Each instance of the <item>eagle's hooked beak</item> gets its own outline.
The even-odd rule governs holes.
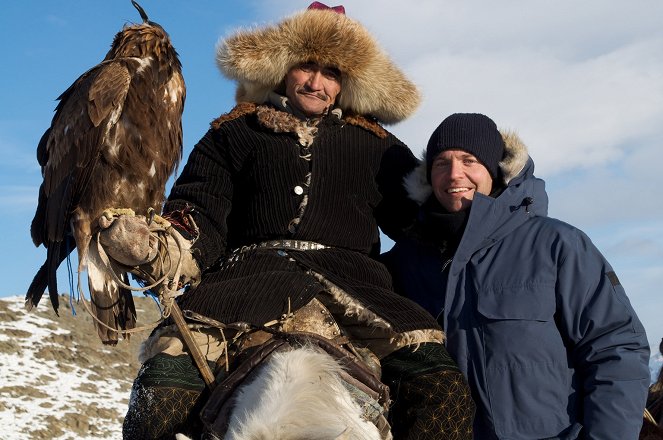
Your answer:
[[[133,6],[137,9],[143,21],[143,23],[148,23],[149,20],[147,15],[142,7],[134,0],[132,0],[132,2]]]

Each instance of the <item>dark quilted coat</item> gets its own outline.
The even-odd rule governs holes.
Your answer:
[[[201,283],[180,298],[180,306],[226,323],[239,321],[263,324],[305,304],[324,288],[308,271],[318,272],[388,322],[398,332],[427,328],[439,328],[434,319],[413,302],[393,293],[389,274],[383,265],[372,258],[379,252],[379,227],[394,239],[410,223],[417,207],[408,199],[402,185],[402,177],[417,165],[417,160],[406,146],[376,123],[360,117],[342,119],[333,114],[322,118],[314,142],[304,150],[293,132],[275,132],[275,126],[257,117],[255,105],[248,104],[213,122],[211,129],[194,148],[170,195],[165,212],[191,207],[201,235],[194,246],[196,259],[204,272]],[[292,239],[312,241],[331,247],[323,250],[285,252],[272,249],[258,249],[232,254],[236,248],[274,239]],[[299,224],[293,230],[292,219],[301,217]],[[308,201],[302,211],[301,202],[306,195]],[[280,112],[272,111],[274,117],[281,117]]]

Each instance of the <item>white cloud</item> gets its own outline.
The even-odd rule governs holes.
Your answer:
[[[492,44],[471,47],[466,51],[451,50],[442,43],[417,57],[404,59],[408,71],[424,93],[424,103],[417,115],[397,129],[415,150],[424,146],[428,135],[441,120],[450,113],[474,111],[489,114],[501,127],[517,129],[530,148],[540,174],[548,176],[571,169],[593,167],[621,160],[631,143],[645,137],[663,138],[663,127],[658,121],[663,120],[663,36],[625,45],[618,42],[599,56],[590,53],[583,57],[578,54],[567,55],[539,47],[511,45],[496,47]],[[435,32],[426,32],[427,39]],[[412,45],[417,46],[416,38]]]
[[[625,226],[625,222],[635,222],[637,227],[629,227],[641,232],[643,224],[655,222],[658,226],[658,231],[651,236],[663,235],[663,225],[659,222],[663,215],[663,205],[660,201],[660,190],[663,186],[663,174],[661,170],[662,155],[659,146],[650,144],[643,140],[642,145],[630,144],[621,156],[621,161],[611,166],[600,167],[595,164],[591,169],[561,175],[551,180],[551,214],[588,227],[596,228],[603,224],[620,224]]]

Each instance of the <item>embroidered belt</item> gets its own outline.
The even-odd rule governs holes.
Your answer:
[[[272,249],[291,250],[318,250],[331,248],[316,242],[300,240],[289,240],[272,240],[245,246],[235,249],[231,254],[236,254],[260,248]]]

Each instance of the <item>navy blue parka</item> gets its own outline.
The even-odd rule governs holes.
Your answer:
[[[543,180],[533,177],[534,164],[525,151],[514,177],[509,179],[505,190],[496,198],[475,194],[462,238],[451,261],[444,261],[435,245],[412,238],[399,241],[383,258],[393,275],[395,286],[406,296],[418,302],[442,323],[447,337],[447,348],[468,380],[477,406],[474,438],[483,440],[498,439],[576,439],[617,440],[638,439],[649,380],[648,362],[649,348],[644,329],[636,315],[614,270],[585,234],[573,226],[547,216],[548,200]],[[522,145],[517,138],[506,136],[507,149]]]

